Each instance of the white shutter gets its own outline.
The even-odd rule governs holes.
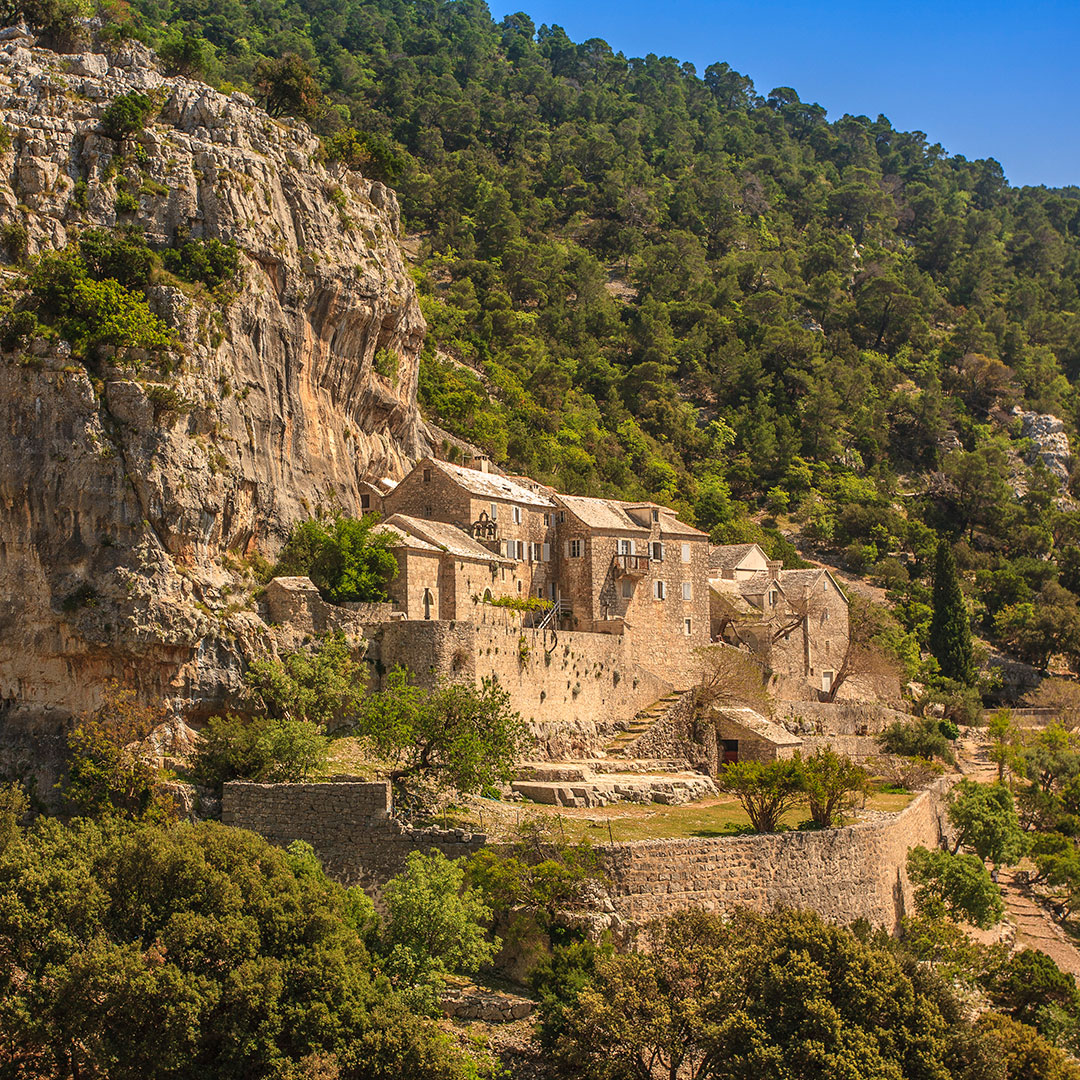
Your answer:
[[[569,557],[569,540],[564,540],[564,557]]]
[[[551,544],[546,542],[542,544],[542,561],[546,562],[550,561],[551,555]]]
[[[684,601],[692,601],[692,585],[689,581],[682,584],[682,593]]]
[[[689,543],[683,543],[681,546],[681,558],[683,563],[687,564],[691,562],[691,548]]]

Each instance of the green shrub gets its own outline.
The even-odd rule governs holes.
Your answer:
[[[112,278],[128,289],[144,289],[149,283],[154,269],[158,262],[157,255],[147,246],[140,228],[130,226],[116,229],[93,228],[82,232],[78,241],[79,256],[89,275],[98,280]]]
[[[386,585],[398,572],[397,561],[391,548],[391,538],[384,534],[371,534],[377,519],[372,514],[358,519],[340,516],[328,523],[314,518],[295,527],[280,556],[274,575],[303,575],[309,577],[329,602],[382,602],[388,599]]]
[[[158,108],[152,97],[138,91],[131,91],[115,99],[104,111],[101,118],[102,131],[107,137],[117,140],[121,140],[143,129],[148,121]]]
[[[373,370],[382,377],[396,382],[396,378],[400,361],[398,354],[393,350],[382,346],[375,352],[372,363]]]
[[[459,862],[448,860],[442,852],[433,848],[428,855],[414,850],[407,857],[405,870],[387,883],[384,893],[386,907],[385,938],[388,971],[395,986],[418,1012],[435,1013],[445,975],[474,972],[496,954],[500,944],[499,938],[487,941],[483,927],[491,918],[493,912],[484,904],[480,890],[465,883],[465,871]]]
[[[938,721],[930,717],[906,723],[897,721],[887,727],[877,738],[878,744],[885,753],[906,757],[929,759],[939,758],[949,764],[955,764],[955,757],[950,740],[941,732]]]
[[[139,206],[139,202],[137,196],[125,191],[117,194],[114,203],[114,208],[117,214],[125,214],[138,212]]]
[[[13,144],[13,140],[10,129],[0,121],[0,154],[7,153],[11,148]]]
[[[312,721],[261,717],[249,720],[233,715],[212,717],[202,732],[192,763],[192,772],[197,781],[219,791],[225,782],[239,779],[266,782],[299,782],[326,772],[328,741]]]
[[[12,221],[0,225],[0,244],[11,261],[18,264],[25,261],[28,251],[28,231],[24,223]]]
[[[79,353],[85,354],[103,345],[124,348],[157,349],[175,345],[175,337],[168,327],[153,313],[142,295],[129,289],[112,277],[97,281],[89,275],[78,249],[68,248],[63,251],[44,254],[33,266],[27,279],[37,318],[55,329]]]
[[[164,250],[162,257],[166,269],[183,280],[193,283],[200,282],[213,290],[234,281],[239,273],[239,249],[233,241],[223,242],[213,238],[204,240],[187,239],[177,247]]]

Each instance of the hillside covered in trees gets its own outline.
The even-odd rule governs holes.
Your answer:
[[[969,161],[879,117],[829,117],[786,86],[764,93],[721,61],[701,73],[671,57],[627,58],[598,38],[581,43],[520,13],[496,21],[479,0],[353,0],[208,4],[201,0],[135,0],[106,10],[116,32],[148,40],[171,69],[251,92],[274,115],[301,115],[323,133],[326,151],[398,189],[429,329],[420,379],[421,403],[431,420],[486,447],[502,465],[573,492],[651,498],[671,504],[723,542],[756,538],[791,561],[795,551],[778,530],[841,549],[848,565],[893,589],[905,632],[925,648],[929,631],[928,568],[938,536],[951,540],[984,633],[1040,667],[1056,653],[1080,662],[1080,515],[1029,451],[1015,408],[1059,416],[1074,433],[1080,368],[1080,189],[1012,188],[995,160]]]

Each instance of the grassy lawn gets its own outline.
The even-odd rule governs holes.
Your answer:
[[[522,804],[523,811],[560,817],[567,838],[573,840],[588,838],[597,843],[659,838],[715,837],[735,835],[749,829],[749,820],[736,799],[720,797],[679,806],[622,803],[600,808],[578,809]],[[867,798],[866,809],[893,812],[902,810],[915,795],[876,792]],[[795,828],[809,817],[805,807],[797,807],[782,819],[787,828]]]

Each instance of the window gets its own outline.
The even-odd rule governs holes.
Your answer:
[[[664,546],[662,542],[652,542],[652,560],[662,562],[664,558]]]
[[[654,508],[651,513],[651,517],[653,522],[659,522],[659,510]]]
[[[543,516],[544,527],[550,527],[552,523],[552,514],[545,512]]]
[[[531,561],[535,563],[541,561],[541,544],[537,542],[533,542],[531,545]]]
[[[776,590],[770,590],[768,594],[768,603],[770,607],[775,607],[777,603],[778,595]]]
[[[498,505],[495,503],[490,503],[490,520],[496,521],[498,517]]]
[[[691,561],[691,545],[688,543],[682,543],[681,548],[681,562],[688,565]]]
[[[541,599],[543,598],[543,585],[537,587],[537,597]]]
[[[626,539],[620,539],[617,541],[618,547],[618,554],[629,554],[631,550],[630,541]]]
[[[692,636],[692,621],[689,617],[684,620],[684,632],[686,636]]]
[[[688,582],[684,582],[682,585],[682,597],[684,601],[692,601],[692,583]]]
[[[822,585],[822,589],[823,593],[827,593],[828,589],[828,580],[825,578],[823,578]]]
[[[521,524],[522,520],[522,511],[520,506],[516,505],[512,507],[512,512],[513,522],[516,524]]]
[[[366,494],[361,494],[361,506],[364,511],[370,509],[370,495]]]
[[[624,599],[628,599],[632,598],[633,592],[633,582],[629,579],[625,579],[621,584],[621,594]]]
[[[582,540],[578,539],[568,541],[568,554],[570,558],[580,558],[582,555]]]
[[[522,590],[522,583],[520,579],[518,579],[516,583],[517,587],[517,592],[520,594]]]
[[[431,469],[426,467],[423,471],[423,481],[430,484],[432,476]]]
[[[654,583],[654,593],[655,599],[663,601],[666,597],[666,583],[661,580],[656,580]]]
[[[558,523],[565,523],[565,511],[559,511],[558,516]]]
[[[823,624],[828,622],[830,617],[830,613],[827,609],[822,612],[821,622]]]
[[[423,511],[423,515],[425,519],[431,519],[433,514],[433,507],[429,504],[424,506]]]
[[[551,544],[546,542],[541,545],[541,559],[544,563],[550,561],[551,557]]]

